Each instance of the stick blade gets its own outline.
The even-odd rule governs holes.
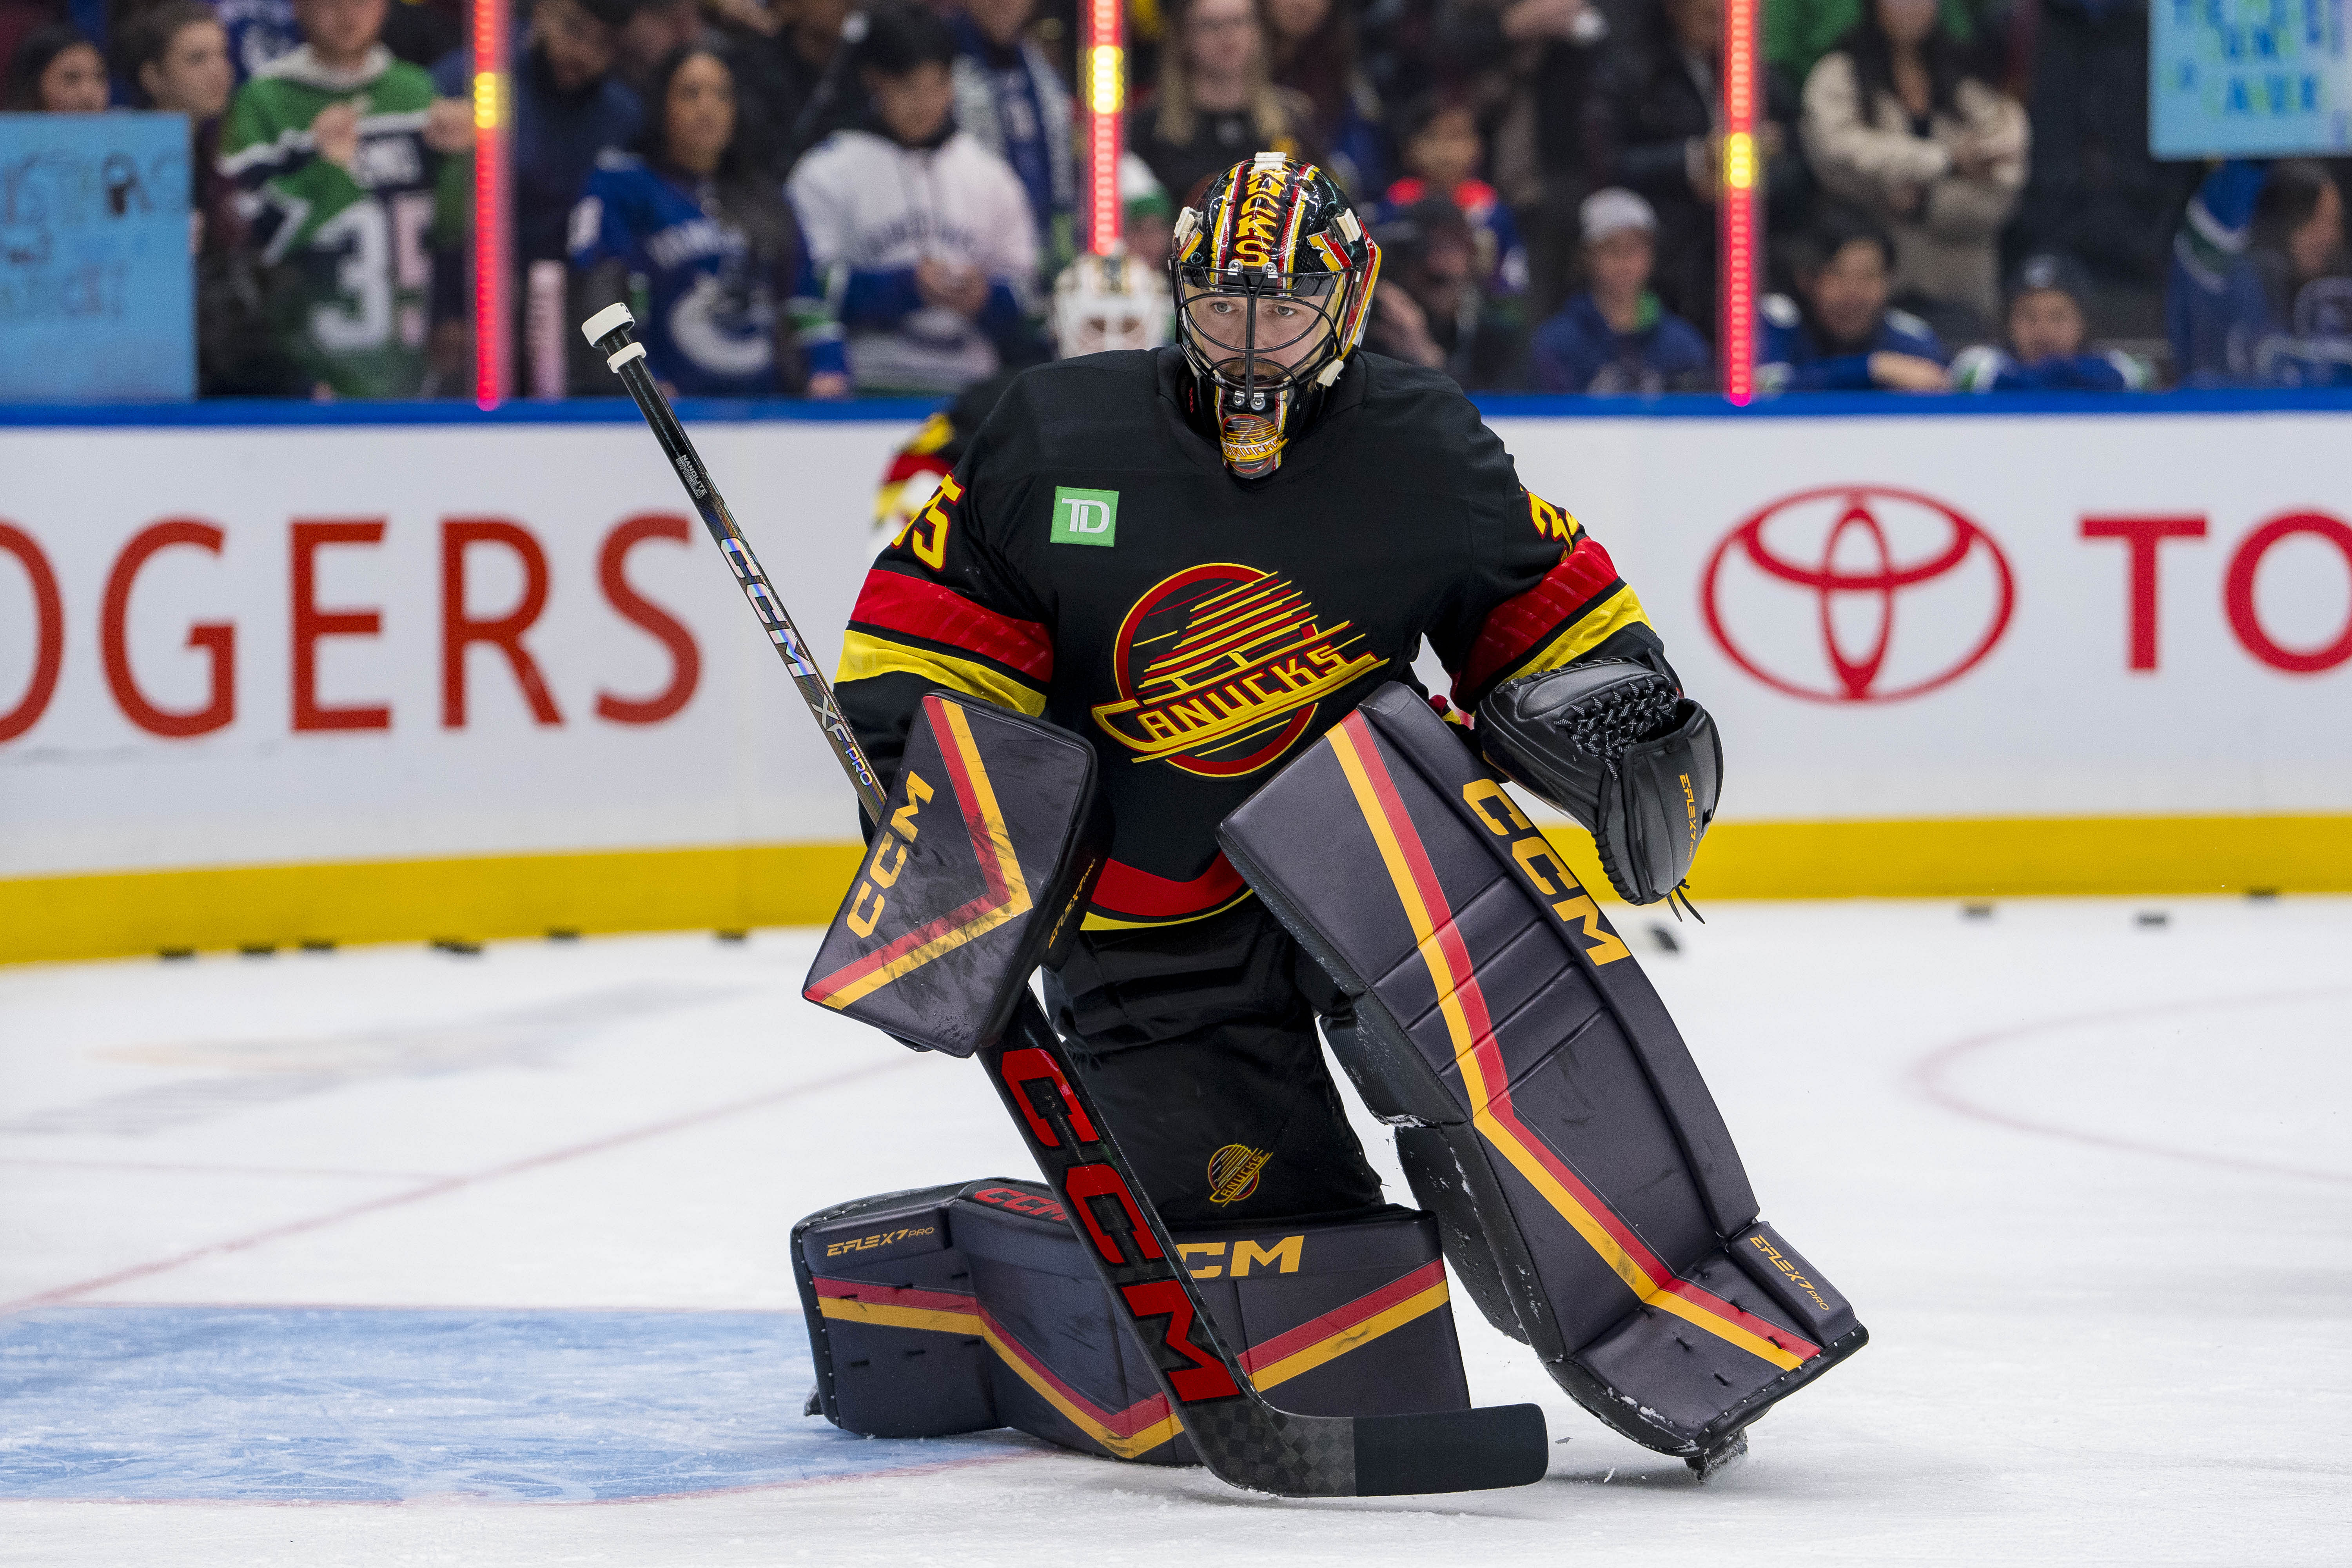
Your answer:
[[[1549,1459],[1547,1423],[1540,1406],[1526,1404],[1441,1413],[1354,1417],[1355,1495],[1370,1497],[1494,1489],[1528,1485],[1544,1479]]]

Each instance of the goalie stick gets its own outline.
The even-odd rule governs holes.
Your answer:
[[[1129,1168],[1034,995],[1024,994],[1003,1039],[977,1053],[1033,1156],[1056,1190],[1111,1300],[1126,1317],[1165,1397],[1208,1468],[1236,1488],[1288,1496],[1378,1496],[1486,1489],[1529,1484],[1544,1477],[1549,1456],[1543,1412],[1532,1404],[1398,1416],[1315,1416],[1281,1410],[1264,1399],[1214,1324],[1156,1209],[1132,1181]],[[583,322],[583,332],[627,387],[835,752],[870,821],[882,821],[886,795],[793,625],[633,339],[631,311],[616,303]]]

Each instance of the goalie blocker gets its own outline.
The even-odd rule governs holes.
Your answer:
[[[1201,1462],[1133,1335],[1122,1329],[1057,1196],[1043,1184],[999,1179],[866,1198],[806,1216],[793,1229],[793,1255],[818,1380],[808,1408],[846,1430],[871,1436],[929,1436],[1012,1426],[1069,1449],[1148,1463],[1185,1466]],[[1213,1320],[1260,1391],[1303,1415],[1375,1415],[1469,1409],[1435,1226],[1429,1215],[1395,1208],[1349,1221],[1176,1233],[1177,1247]]]
[[[1867,1342],[1851,1307],[1772,1227],[1764,1224],[1730,1136],[1677,1030],[1625,945],[1493,775],[1417,695],[1390,684],[1321,739],[1224,822],[1220,843],[1269,908],[1352,1000],[1354,1018],[1326,1020],[1335,1052],[1372,1110],[1391,1124],[1416,1198],[1439,1219],[1448,1262],[1492,1323],[1535,1349],[1556,1380],[1589,1411],[1640,1444],[1685,1458],[1701,1476],[1744,1448],[1747,1425]]]

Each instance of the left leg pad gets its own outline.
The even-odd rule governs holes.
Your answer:
[[[876,1436],[929,1436],[1010,1426],[1076,1450],[1162,1465],[1198,1462],[1132,1334],[1120,1327],[1055,1194],[1036,1182],[982,1181],[858,1200],[802,1219],[793,1230],[793,1259],[817,1370],[817,1408],[843,1429]],[[1311,1415],[1402,1414],[1469,1408],[1434,1224],[1428,1215],[1391,1206],[1358,1219],[1189,1231],[1175,1237],[1221,1334],[1240,1354],[1255,1384],[1283,1408]]]

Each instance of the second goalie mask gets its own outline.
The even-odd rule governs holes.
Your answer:
[[[1476,733],[1486,760],[1567,813],[1592,834],[1604,869],[1619,895],[1637,906],[1669,897],[1682,885],[1717,807],[1723,770],[1721,745],[1711,715],[1680,692],[1673,680],[1643,662],[1602,659],[1506,682],[1480,706]]]
[[[1226,466],[1239,479],[1263,478],[1278,468],[1286,444],[1313,415],[1362,336],[1381,255],[1336,184],[1320,169],[1286,155],[1266,152],[1236,165],[1212,182],[1202,206],[1179,215],[1172,263],[1179,336],[1193,374],[1195,395],[1189,414],[1218,441]]]

